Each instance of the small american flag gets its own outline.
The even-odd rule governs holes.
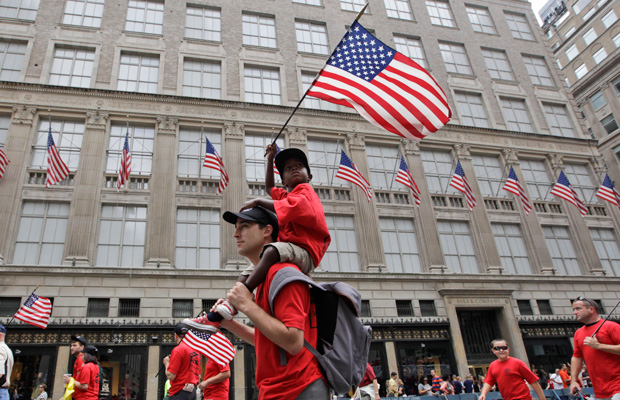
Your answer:
[[[342,149],[341,154],[341,160],[339,168],[337,172],[336,177],[343,179],[352,183],[358,186],[363,190],[367,197],[368,201],[370,201],[372,197],[372,190],[369,183],[363,176],[349,157],[345,153]]]
[[[120,162],[118,181],[117,184],[117,189],[120,189],[123,185],[127,186],[126,185],[129,180],[129,178],[131,171],[131,156],[130,152],[129,147],[128,131],[127,130]]]
[[[228,338],[219,331],[213,334],[200,332],[190,329],[184,337],[183,341],[192,349],[209,358],[221,365],[226,365],[235,357],[235,348]]]
[[[464,171],[459,161],[458,160],[454,174],[450,182],[450,186],[461,192],[465,194],[469,210],[472,211],[476,204],[476,200],[472,190],[465,175]]]
[[[566,200],[571,203],[578,208],[582,216],[585,216],[588,212],[586,207],[582,200],[580,200],[577,194],[568,180],[563,171],[561,171],[559,178],[551,192],[551,194],[555,195]]]
[[[216,170],[220,172],[220,178],[218,190],[218,193],[222,193],[225,189],[229,182],[229,178],[227,173],[222,159],[217,152],[214,147],[211,143],[207,137],[206,142],[206,152],[204,161],[203,166],[209,168]]]
[[[52,307],[51,301],[48,298],[42,297],[32,293],[20,308],[15,315],[14,318],[32,325],[45,329],[47,326],[51,315]]]
[[[280,173],[276,166],[275,161],[275,156],[274,158],[273,165],[273,169],[275,174],[280,175]],[[274,143],[276,147],[276,157],[281,150],[278,145]]]
[[[46,189],[57,183],[63,181],[68,175],[70,171],[62,159],[54,142],[52,135],[51,126],[50,126],[48,135],[47,152],[48,155],[47,160],[48,165],[47,170]]]
[[[342,39],[336,50],[309,89],[307,95],[356,109],[360,115],[376,126],[383,128],[399,136],[417,141],[440,129],[449,121],[452,114],[446,95],[429,73],[412,60],[386,45],[371,34],[356,21]]]
[[[2,178],[5,172],[6,165],[7,166],[10,162],[5,152],[0,148],[0,178]]]
[[[410,188],[415,199],[415,203],[419,206],[421,203],[421,197],[419,189],[416,184],[405,161],[404,156],[401,156],[401,159],[399,169],[395,181],[401,183]]]
[[[530,203],[524,190],[518,179],[514,170],[511,165],[509,175],[503,188],[503,189],[512,193],[518,196],[521,200],[524,211],[528,214],[532,209],[531,203]]]
[[[604,180],[596,194],[596,196],[613,204],[619,206],[620,204],[617,197],[617,191],[615,187],[608,174],[606,174]]]

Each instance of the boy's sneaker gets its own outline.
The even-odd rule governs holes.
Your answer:
[[[182,323],[193,329],[204,332],[214,333],[219,330],[219,322],[214,322],[209,320],[206,315],[204,316],[192,319],[183,319]]]
[[[225,300],[216,307],[216,312],[220,314],[224,319],[228,320],[232,320],[237,313],[237,310],[226,300]]]

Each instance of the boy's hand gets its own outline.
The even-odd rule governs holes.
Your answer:
[[[277,148],[276,144],[269,144],[266,149],[267,157],[269,161],[273,161],[274,158],[277,153]]]
[[[241,207],[240,211],[246,210],[247,209],[256,207],[260,205],[259,202],[260,199],[253,199],[248,201]]]

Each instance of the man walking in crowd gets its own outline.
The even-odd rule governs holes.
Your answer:
[[[203,394],[203,400],[229,400],[229,379],[231,375],[229,364],[223,365],[217,363],[210,358],[208,358],[205,368],[204,379],[198,386]]]
[[[75,357],[75,359],[72,371],[72,375],[67,374],[63,376],[63,382],[67,385],[70,381],[71,376],[73,376],[75,380],[79,374],[82,367],[84,363],[83,360],[83,352],[84,348],[87,344],[86,340],[81,336],[71,336],[70,349],[70,354]]]
[[[563,388],[562,379],[560,373],[560,369],[556,369],[554,373],[550,376],[549,382],[550,386],[550,389],[557,390],[559,390]]]
[[[432,393],[435,394],[439,394],[442,382],[443,382],[441,377],[440,377],[436,374],[435,370],[431,370],[430,372],[432,376],[432,382],[431,380],[432,389]]]
[[[174,331],[174,336],[177,346],[172,350],[171,355],[165,357],[163,361],[166,377],[171,381],[171,386],[168,393],[170,400],[196,400],[196,387],[200,379],[200,354],[196,351],[191,349],[186,343],[182,343],[184,337],[188,330],[187,326],[183,324],[176,324]]]
[[[528,387],[525,383],[526,380],[535,391],[540,400],[545,400],[545,396],[543,390],[538,382],[538,377],[529,369],[525,363],[518,359],[509,356],[509,347],[506,340],[502,339],[496,339],[491,343],[492,347],[492,351],[498,359],[492,362],[489,367],[484,381],[484,385],[480,394],[477,400],[485,400],[486,396],[493,386],[497,384],[504,400],[519,400],[532,399],[530,391]]]
[[[359,390],[359,396],[354,396],[354,398],[358,398],[362,400],[380,400],[379,387],[376,376],[374,370],[371,365],[367,363],[366,371],[359,385],[358,392]]]
[[[271,267],[264,282],[260,284],[256,290],[256,298],[242,283],[237,282],[227,295],[228,301],[238,310],[242,312],[254,323],[254,328],[233,320],[223,320],[221,326],[247,342],[254,345],[256,350],[256,381],[259,391],[259,400],[284,399],[313,400],[328,400],[330,391],[323,379],[317,360],[311,352],[304,348],[304,340],[316,347],[317,341],[316,317],[308,285],[299,281],[290,283],[282,288],[274,302],[274,309],[270,310],[268,296],[271,282],[276,273],[284,267],[296,267],[289,263],[280,263]],[[228,212],[224,213],[224,220],[235,225],[234,237],[236,240],[239,254],[245,256],[255,265],[260,261],[260,256],[263,246],[278,240],[278,223],[276,214],[259,206],[236,213]],[[285,350],[285,360],[281,360],[281,349]]]
[[[584,361],[588,367],[589,375],[594,391],[595,396],[597,400],[603,400],[607,399],[620,400],[620,325],[614,322],[601,320],[598,313],[599,307],[597,302],[580,296],[573,303],[573,313],[578,321],[585,324],[574,333],[574,351],[571,361],[571,370],[572,374],[570,388],[571,393],[576,393],[580,388],[578,381],[578,376]],[[598,328],[597,334],[593,335]]]
[[[9,395],[10,380],[14,361],[13,354],[10,348],[5,344],[5,337],[7,333],[7,329],[2,325],[0,325],[0,400],[9,400],[10,396]]]
[[[387,386],[387,397],[398,397],[398,374],[395,372],[391,372],[391,377],[388,381]]]

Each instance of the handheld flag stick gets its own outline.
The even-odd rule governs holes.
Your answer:
[[[603,325],[610,317],[611,315],[620,304],[620,300],[616,305],[606,317],[605,317],[603,321],[595,331],[592,335],[592,337],[595,337],[597,333]]]

